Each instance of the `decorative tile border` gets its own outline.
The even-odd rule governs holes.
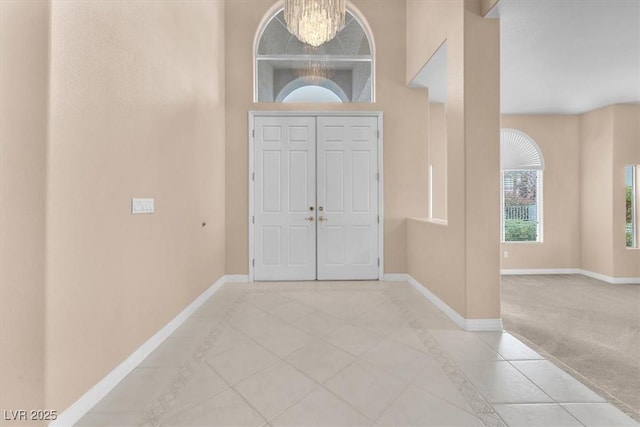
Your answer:
[[[471,383],[428,331],[424,329],[407,306],[392,293],[388,287],[385,292],[389,299],[403,316],[408,325],[421,341],[431,355],[453,383],[454,383],[469,405],[484,424],[490,427],[507,427],[507,425],[499,416],[493,408]]]
[[[220,335],[227,327],[227,322],[248,299],[247,291],[247,287],[243,286],[243,290],[231,305],[222,317],[209,332],[202,342],[192,354],[188,362],[180,368],[176,376],[170,384],[167,391],[162,394],[158,397],[147,411],[145,416],[140,425],[146,427],[156,427],[160,426],[162,418],[168,413],[180,394],[190,382],[192,377],[204,362],[207,354]]]

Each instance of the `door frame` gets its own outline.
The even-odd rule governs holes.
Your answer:
[[[383,112],[379,111],[333,111],[329,112],[315,111],[267,111],[253,110],[248,112],[248,184],[249,188],[248,213],[248,260],[249,282],[254,282],[255,236],[255,226],[254,222],[255,208],[255,142],[254,138],[255,132],[255,118],[260,116],[275,117],[338,117],[373,117],[377,118],[378,130],[377,150],[378,158],[378,213],[380,220],[378,224],[378,251],[379,263],[378,270],[379,280],[383,280],[384,274],[384,207],[383,138]]]

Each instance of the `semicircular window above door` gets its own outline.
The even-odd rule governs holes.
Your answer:
[[[255,49],[254,102],[286,102],[292,94],[302,88],[311,87],[323,88],[333,93],[338,100],[333,102],[352,102],[369,103],[374,101],[375,79],[373,41],[362,18],[350,6],[347,11],[345,27],[331,40],[318,47],[307,45],[299,40],[287,30],[282,7],[258,30],[259,35]],[[315,96],[314,91],[303,91],[301,96],[295,96],[295,102],[327,102],[325,98]]]

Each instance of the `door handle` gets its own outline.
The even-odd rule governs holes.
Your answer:
[[[314,218],[315,217],[311,216],[304,219],[307,221],[313,222],[314,220]]]
[[[322,222],[327,221],[328,221],[328,219],[322,216],[321,215],[318,219],[318,221]]]

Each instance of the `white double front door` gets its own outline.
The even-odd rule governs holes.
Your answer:
[[[255,170],[252,176],[254,188],[254,260],[253,267],[255,280],[342,280],[378,279],[379,196],[378,191],[378,116],[355,117],[335,116],[255,116],[254,121],[254,156]]]

